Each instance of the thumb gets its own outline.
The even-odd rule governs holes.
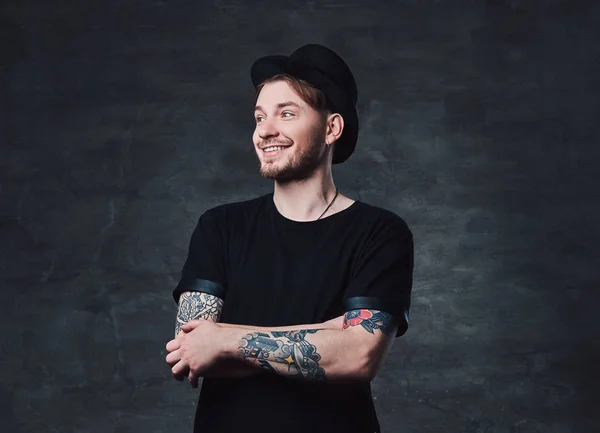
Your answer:
[[[188,332],[194,329],[198,326],[200,325],[201,321],[199,320],[192,320],[181,326],[181,330]]]

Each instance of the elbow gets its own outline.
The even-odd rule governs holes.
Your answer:
[[[373,361],[368,361],[364,367],[362,368],[360,376],[360,380],[361,382],[370,383],[376,377],[379,370],[376,365],[377,364]]]
[[[355,371],[353,376],[355,381],[361,383],[369,383],[375,378],[377,374],[377,370],[372,363],[367,360],[365,362],[361,363]]]
[[[358,382],[365,383],[370,383],[376,376],[379,370],[380,363],[381,363],[377,354],[369,350],[361,356],[355,370],[355,377]]]

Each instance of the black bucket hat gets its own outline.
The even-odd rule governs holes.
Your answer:
[[[344,128],[340,137],[336,142],[333,155],[332,164],[338,164],[347,160],[354,151],[358,137],[359,125],[356,107],[358,95],[357,86],[353,75],[345,61],[337,54],[327,47],[317,44],[308,44],[299,48],[290,55],[271,55],[260,58],[254,62],[251,68],[251,78],[255,88],[266,80],[278,74],[284,73],[303,80],[309,83],[324,93],[329,107],[334,113],[338,113],[344,118]]]

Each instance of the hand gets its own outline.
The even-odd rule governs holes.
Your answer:
[[[217,362],[218,359],[223,356],[222,346],[223,344],[223,339],[221,335],[222,329],[219,325],[212,321],[204,320],[200,319],[189,322],[181,327],[181,331],[176,338],[167,343],[166,348],[170,353],[166,356],[166,361],[171,368],[175,379],[181,381],[187,375],[191,385],[194,389],[198,387],[198,378],[208,369]]]

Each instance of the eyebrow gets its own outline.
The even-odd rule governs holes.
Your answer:
[[[278,103],[276,106],[277,109],[281,109],[285,107],[291,106],[295,107],[299,109],[302,109],[302,107],[298,104],[292,101],[286,101],[284,102]],[[256,105],[254,111],[259,111],[257,110],[264,111],[263,107]]]

